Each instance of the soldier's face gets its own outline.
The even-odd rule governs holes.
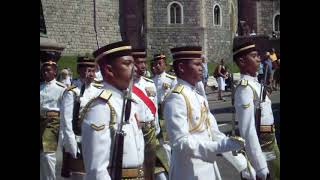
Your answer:
[[[84,80],[88,83],[90,83],[94,80],[95,76],[95,67],[85,66],[81,66],[83,67],[78,67],[78,71],[80,78]]]
[[[194,59],[192,60],[188,60],[188,62],[185,62],[183,66],[183,77],[184,75],[186,82],[187,80],[190,84],[194,85],[202,79],[202,73],[203,69],[202,64],[202,60],[200,59]]]
[[[44,65],[42,68],[42,76],[45,81],[48,82],[54,79],[56,75],[56,67],[55,67],[51,65]]]
[[[144,75],[146,70],[146,59],[144,58],[135,58],[134,60],[134,64],[136,68],[136,72],[137,78],[138,78]]]
[[[164,60],[165,59],[162,59],[158,60],[154,62],[155,72],[156,74],[160,74],[165,71],[166,66]]]
[[[86,70],[86,82],[89,83],[93,82],[93,81],[95,77],[95,67],[87,67]]]
[[[133,65],[134,60],[132,56],[123,56],[118,58],[114,61],[114,62],[112,66],[113,70],[112,71],[114,84],[118,89],[123,90],[127,89],[128,88],[131,76]]]
[[[260,56],[259,56],[257,51],[253,51],[251,52],[246,55],[245,54],[244,66],[245,72],[246,72],[252,76],[256,76],[256,72],[258,71],[259,66],[261,62]]]

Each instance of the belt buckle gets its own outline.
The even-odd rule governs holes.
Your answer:
[[[138,168],[138,176],[140,177],[144,177],[144,172],[142,168]]]

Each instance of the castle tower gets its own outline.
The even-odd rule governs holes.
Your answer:
[[[170,57],[170,49],[177,46],[190,45],[199,45],[203,47],[204,52],[210,61],[218,61],[222,58],[227,60],[231,58],[232,38],[236,31],[237,23],[237,3],[233,0],[167,0],[163,1],[151,0],[145,3],[146,25],[146,46],[149,52],[149,56],[162,51]]]

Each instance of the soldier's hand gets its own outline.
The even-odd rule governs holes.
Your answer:
[[[244,148],[245,146],[245,140],[242,138],[238,136],[230,136],[229,138],[237,143],[242,147],[240,148]]]
[[[256,172],[257,178],[255,179],[260,180],[266,180],[269,173],[269,171],[267,167],[261,170]]]
[[[253,167],[251,166],[248,167],[242,171],[241,172],[241,177],[247,180],[254,180],[256,177],[256,173]]]
[[[217,148],[218,152],[216,153],[221,153],[229,151],[236,151],[242,149],[244,146],[244,142],[237,140],[233,138],[226,137],[221,140],[217,142],[220,144],[218,146],[218,150]]]
[[[76,159],[77,157],[77,151],[78,147],[77,149],[77,144],[73,145],[65,145],[65,151],[71,154],[72,157]]]

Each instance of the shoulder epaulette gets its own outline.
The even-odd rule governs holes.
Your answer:
[[[106,101],[108,101],[112,95],[112,92],[109,90],[103,90],[99,96],[98,97]]]
[[[154,83],[155,82],[151,79],[144,77],[143,77],[146,81]]]
[[[255,100],[258,96],[256,90],[249,84],[248,80],[242,79],[244,80],[241,80],[239,84],[236,86],[235,91],[236,93],[237,88],[241,86],[244,87],[250,87],[251,88],[253,92],[254,98]]]
[[[241,80],[240,85],[243,86],[247,86],[248,84],[248,80],[243,80],[245,79]]]
[[[69,91],[72,90],[77,87],[73,85],[72,85],[65,90]]]
[[[95,88],[101,89],[103,86],[103,84],[92,83],[92,86],[97,87]]]
[[[100,84],[104,81],[103,80],[99,80],[95,78],[94,79],[94,83],[99,84]]]
[[[166,74],[166,78],[167,77],[171,79],[175,79],[176,77],[169,74]]]
[[[185,87],[181,84],[179,84],[175,86],[172,92],[175,93],[176,93],[180,94],[184,88]]]
[[[58,81],[56,81],[56,84],[61,87],[66,88],[66,86],[62,83]]]

